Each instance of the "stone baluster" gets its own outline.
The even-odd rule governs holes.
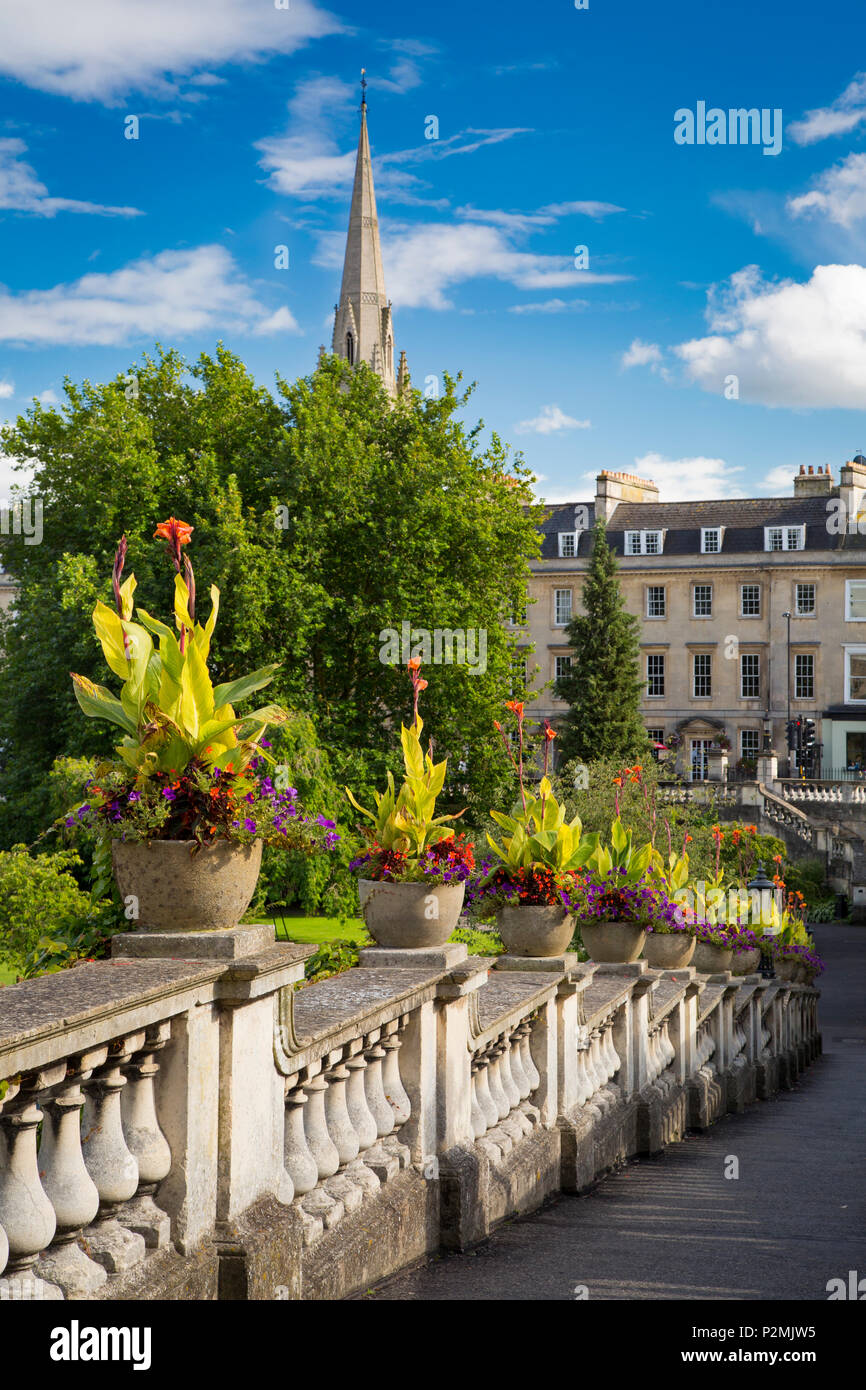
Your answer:
[[[474,1056],[471,1061],[470,1075],[471,1091],[470,1111],[471,1115],[471,1125],[474,1138],[479,1138],[485,1134],[488,1127],[487,1119],[479,1101],[478,1092],[478,1083],[480,1064]]]
[[[381,1043],[386,1052],[386,1056],[383,1066],[383,1082],[385,1094],[394,1112],[395,1126],[400,1128],[411,1116],[411,1104],[402,1082],[399,1069],[399,1050],[402,1045],[401,1028],[406,1024],[400,1020],[394,1020],[386,1025]]]
[[[342,1048],[329,1055],[335,1060],[326,1074],[328,1086],[325,1096],[325,1116],[328,1132],[337,1149],[341,1167],[352,1162],[358,1157],[360,1149],[359,1139],[349,1115],[346,1102],[346,1084],[351,1076],[348,1068],[342,1063]]]
[[[521,1100],[527,1100],[531,1092],[531,1085],[523,1065],[520,1047],[520,1027],[512,1029],[510,1037],[510,1065],[511,1073],[517,1087]]]
[[[522,1098],[512,1073],[511,1064],[511,1051],[509,1034],[505,1033],[498,1042],[500,1080],[509,1104],[509,1113],[519,1105]]]
[[[612,1079],[619,1071],[621,1067],[621,1060],[616,1050],[614,1038],[614,1018],[612,1015],[606,1024],[606,1035],[608,1046],[608,1051],[610,1066],[609,1078]]]
[[[340,1165],[339,1151],[329,1133],[326,1120],[325,1103],[325,1094],[328,1088],[328,1083],[323,1074],[319,1072],[310,1078],[304,1087],[308,1103],[304,1117],[305,1130],[308,1148],[316,1162],[319,1180],[323,1180],[337,1173]]]
[[[0,1227],[0,1276],[2,1276],[4,1270],[9,1256],[9,1249],[8,1240],[2,1227]]]
[[[505,1119],[510,1111],[510,1103],[503,1087],[500,1072],[500,1056],[498,1047],[494,1042],[486,1050],[486,1055],[488,1059],[488,1082],[490,1094],[497,1111],[497,1120]]]
[[[302,1196],[315,1188],[319,1178],[318,1165],[308,1145],[304,1124],[304,1108],[310,1101],[302,1085],[298,1085],[299,1075],[295,1075],[286,1079],[286,1111],[284,1149],[284,1165],[291,1178],[296,1198]]]
[[[664,1069],[666,1070],[674,1060],[676,1055],[676,1050],[670,1036],[670,1019],[665,1021],[663,1032],[664,1060]]]
[[[109,1045],[107,1062],[95,1070],[90,1080],[85,1083],[86,1102],[84,1107],[82,1148],[86,1167],[99,1192],[100,1204],[96,1220],[84,1233],[82,1238],[87,1253],[111,1273],[121,1273],[141,1263],[145,1257],[145,1241],[141,1235],[124,1227],[118,1219],[125,1205],[135,1196],[139,1181],[138,1162],[126,1143],[123,1131],[120,1095],[127,1082],[121,1070],[145,1044],[145,1031],[117,1040]]]
[[[480,1108],[485,1120],[485,1131],[498,1123],[499,1116],[497,1107],[490,1092],[488,1062],[485,1053],[476,1054],[475,1062],[477,1067],[476,1082],[476,1092]]]
[[[364,1078],[368,1063],[362,1052],[363,1041],[359,1039],[350,1044],[350,1053],[345,1062],[349,1075],[346,1091],[348,1113],[354,1129],[358,1137],[361,1155],[375,1143],[379,1135],[376,1120],[367,1102]]]
[[[142,1236],[148,1248],[161,1248],[169,1244],[170,1236],[170,1218],[155,1204],[154,1195],[159,1185],[169,1174],[172,1160],[170,1148],[160,1127],[156,1114],[154,1080],[160,1070],[154,1056],[165,1047],[170,1038],[171,1026],[168,1021],[147,1028],[144,1044],[122,1071],[128,1083],[121,1093],[121,1112],[124,1136],[129,1150],[137,1160],[139,1172],[139,1184],[136,1196],[126,1205],[118,1218],[122,1226]]]
[[[365,1074],[365,1089],[368,1105],[376,1121],[377,1134],[380,1139],[392,1133],[395,1127],[395,1114],[385,1094],[382,1072],[382,1064],[387,1055],[386,1051],[377,1041],[366,1047],[365,1054],[368,1065]]]
[[[590,1073],[590,1062],[589,1041],[587,1037],[577,1052],[577,1100],[580,1105],[586,1104],[591,1098],[593,1094],[593,1085]]]
[[[590,1032],[588,1063],[590,1074],[590,1079],[593,1085],[593,1095],[605,1085],[605,1077],[600,1064],[598,1044],[599,1040],[599,1029],[595,1026]]]
[[[536,1090],[540,1084],[540,1076],[531,1055],[530,1040],[532,1029],[532,1024],[530,1020],[525,1020],[520,1026],[520,1046],[521,1058],[524,1072],[530,1082],[530,1094]]]
[[[49,1245],[55,1233],[56,1221],[53,1207],[41,1185],[37,1157],[37,1128],[43,1116],[36,1099],[41,1090],[64,1079],[67,1065],[64,1061],[60,1066],[27,1075],[20,1082],[8,1082],[0,1119],[0,1226],[5,1230],[9,1249],[6,1279],[32,1278],[31,1270],[38,1257]],[[55,1285],[46,1284],[43,1288],[42,1298],[63,1299],[62,1290]]]
[[[80,1299],[93,1294],[108,1280],[106,1269],[87,1256],[77,1242],[82,1231],[93,1222],[99,1208],[99,1193],[85,1165],[81,1144],[81,1111],[86,1103],[81,1084],[90,1077],[94,1068],[103,1065],[107,1058],[107,1045],[70,1059],[66,1066],[66,1076],[43,1106],[44,1118],[39,1155],[39,1165],[43,1188],[53,1207],[56,1219],[56,1235],[50,1247],[40,1258],[36,1271],[40,1277],[61,1288],[68,1299]]]

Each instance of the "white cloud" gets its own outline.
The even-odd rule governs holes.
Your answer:
[[[738,376],[740,399],[772,406],[862,409],[866,396],[866,267],[858,265],[818,265],[807,283],[762,281],[758,267],[750,266],[734,274],[724,287],[709,291],[707,314],[711,335],[680,344],[675,349],[691,378],[707,390],[721,395],[727,375]]]
[[[279,310],[272,314],[255,299],[229,252],[216,244],[185,251],[164,251],[152,257],[143,257],[111,273],[90,273],[71,283],[58,285],[48,290],[33,290],[12,294],[0,286],[0,340],[42,344],[118,344],[142,337],[180,338],[196,333],[211,333],[224,326],[239,332],[278,331],[286,326]]]
[[[688,501],[712,498],[742,497],[748,494],[734,475],[744,472],[742,467],[731,465],[722,459],[699,456],[668,459],[656,452],[650,452],[634,460],[634,473],[657,484],[661,501]]]
[[[580,421],[564,413],[558,405],[553,404],[543,406],[538,416],[532,419],[522,421],[515,426],[515,433],[520,434],[532,433],[545,435],[571,429],[587,429],[591,427],[590,420]]]
[[[809,216],[817,214],[825,216],[829,221],[845,228],[851,228],[854,223],[866,218],[866,154],[852,154],[840,163],[825,171],[817,178],[816,187],[807,193],[787,200],[787,209],[793,217]]]
[[[509,312],[517,314],[556,314],[582,311],[590,306],[591,301],[584,299],[578,299],[564,300],[560,298],[553,298],[548,300],[520,305],[509,306]]]
[[[273,3],[250,3],[246,0],[195,0],[73,0],[45,0],[22,4],[20,0],[0,0],[0,29],[4,37],[0,53],[0,73],[33,88],[79,100],[116,101],[132,90],[164,96],[177,93],[177,79],[188,78],[202,85],[213,84],[216,75],[209,70],[229,63],[262,61],[273,55],[293,53],[312,39],[345,31],[341,21],[309,0],[292,0],[289,9],[277,9]]]
[[[829,106],[808,111],[803,119],[789,124],[786,132],[797,144],[808,145],[830,137],[852,131],[866,119],[866,73],[858,73],[842,93]]]
[[[661,364],[662,359],[662,352],[658,345],[644,342],[636,337],[621,358],[621,367],[626,368],[638,366]]]
[[[40,403],[44,405],[50,405],[57,404],[59,399],[57,395],[53,389],[49,388],[40,393],[38,398]]]
[[[13,396],[15,391],[14,383],[4,379],[0,379],[0,399],[7,399]]]
[[[282,306],[269,316],[257,324],[253,331],[258,336],[265,336],[278,333],[302,334],[302,331],[295,318],[287,306]]]
[[[595,220],[599,220],[606,216],[625,211],[622,207],[610,203],[590,200],[568,202],[548,205],[539,210],[542,215],[548,215],[555,219],[573,215],[587,216]]]
[[[774,468],[763,478],[758,486],[767,495],[773,496],[790,495],[792,490],[792,481],[795,470],[789,465],[782,464]]]
[[[46,217],[53,217],[59,212],[66,212],[131,217],[142,215],[139,210],[132,207],[115,207],[83,201],[49,196],[46,186],[40,182],[33,168],[20,157],[28,150],[26,144],[18,138],[1,138],[0,143],[0,209],[27,212]]]

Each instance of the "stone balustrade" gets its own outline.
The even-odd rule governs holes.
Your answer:
[[[464,946],[425,952],[364,951],[358,969],[297,989],[308,947],[273,946],[234,961],[116,959],[0,990],[0,1296],[57,1300],[342,1298],[441,1248],[465,1248],[560,1191],[585,1192],[605,1172],[635,1155],[652,1153],[792,1082],[818,1052],[817,990],[776,980],[587,963],[467,957]]]

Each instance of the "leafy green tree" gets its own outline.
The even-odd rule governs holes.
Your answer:
[[[639,622],[627,612],[619,582],[617,561],[607,542],[605,523],[599,519],[595,526],[591,558],[582,593],[584,614],[575,614],[567,630],[567,640],[575,654],[570,673],[555,683],[556,693],[570,705],[560,727],[558,749],[562,759],[577,758],[585,762],[601,758],[633,758],[647,752],[647,737],[641,716],[640,698],[644,685],[639,673]]]
[[[268,696],[311,718],[337,785],[377,786],[398,753],[394,731],[411,707],[405,669],[383,659],[386,629],[484,631],[485,661],[426,666],[425,720],[441,755],[452,757],[451,804],[494,804],[511,772],[490,735],[491,714],[513,695],[514,644],[501,619],[522,604],[530,561],[538,551],[528,472],[494,434],[486,448],[459,417],[470,395],[449,377],[438,401],[413,393],[393,407],[374,373],[326,357],[312,375],[293,383],[279,382],[277,395],[256,384],[240,360],[221,347],[189,366],[177,352],[159,349],[110,383],[66,382],[64,405],[51,409],[37,403],[0,435],[2,452],[28,462],[36,474],[31,491],[42,504],[42,542],[29,546],[17,535],[0,538],[0,559],[20,587],[14,611],[0,626],[0,846],[36,837],[52,810],[47,775],[56,757],[103,755],[113,746],[110,727],[83,718],[71,694],[70,670],[112,686],[89,622],[95,599],[111,602],[111,569],[116,543],[125,532],[142,605],[161,612],[172,577],[153,529],[170,514],[194,525],[193,557],[199,593],[217,583],[223,602],[211,659],[213,677],[222,682],[272,660],[282,665]]]

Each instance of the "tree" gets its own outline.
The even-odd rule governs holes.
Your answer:
[[[109,383],[65,383],[66,401],[56,409],[37,404],[0,434],[0,448],[34,467],[31,494],[42,502],[42,543],[12,535],[0,537],[0,560],[19,586],[15,609],[0,626],[0,846],[34,838],[50,813],[46,779],[55,757],[105,754],[112,746],[111,729],[83,719],[71,693],[70,670],[112,686],[91,630],[90,614],[97,597],[111,603],[111,558],[122,533],[128,538],[127,572],[135,570],[140,602],[153,613],[165,610],[168,583],[162,547],[152,539],[157,523],[172,514],[192,524],[198,592],[218,584],[223,602],[210,662],[220,682],[271,660],[282,664],[269,696],[311,718],[337,784],[350,780],[359,794],[381,779],[395,752],[394,725],[409,712],[409,689],[401,652],[393,665],[382,659],[385,629],[484,631],[487,659],[474,665],[430,665],[424,716],[440,751],[468,764],[453,792],[491,805],[510,770],[489,735],[493,710],[513,694],[514,641],[501,619],[521,605],[537,541],[528,472],[495,435],[484,450],[478,442],[481,425],[467,429],[457,417],[470,395],[449,377],[438,401],[413,392],[392,407],[376,374],[326,356],[312,375],[290,384],[280,381],[276,395],[256,384],[240,360],[222,347],[189,366],[177,352],[161,349]]]
[[[629,759],[647,752],[647,737],[640,710],[640,698],[644,685],[639,672],[639,623],[626,609],[618,578],[618,565],[607,541],[605,523],[599,518],[594,529],[592,553],[582,595],[584,614],[574,616],[567,630],[567,640],[575,654],[570,673],[556,682],[555,692],[570,705],[559,732],[558,748],[562,759],[578,758],[585,763],[604,757]]]

